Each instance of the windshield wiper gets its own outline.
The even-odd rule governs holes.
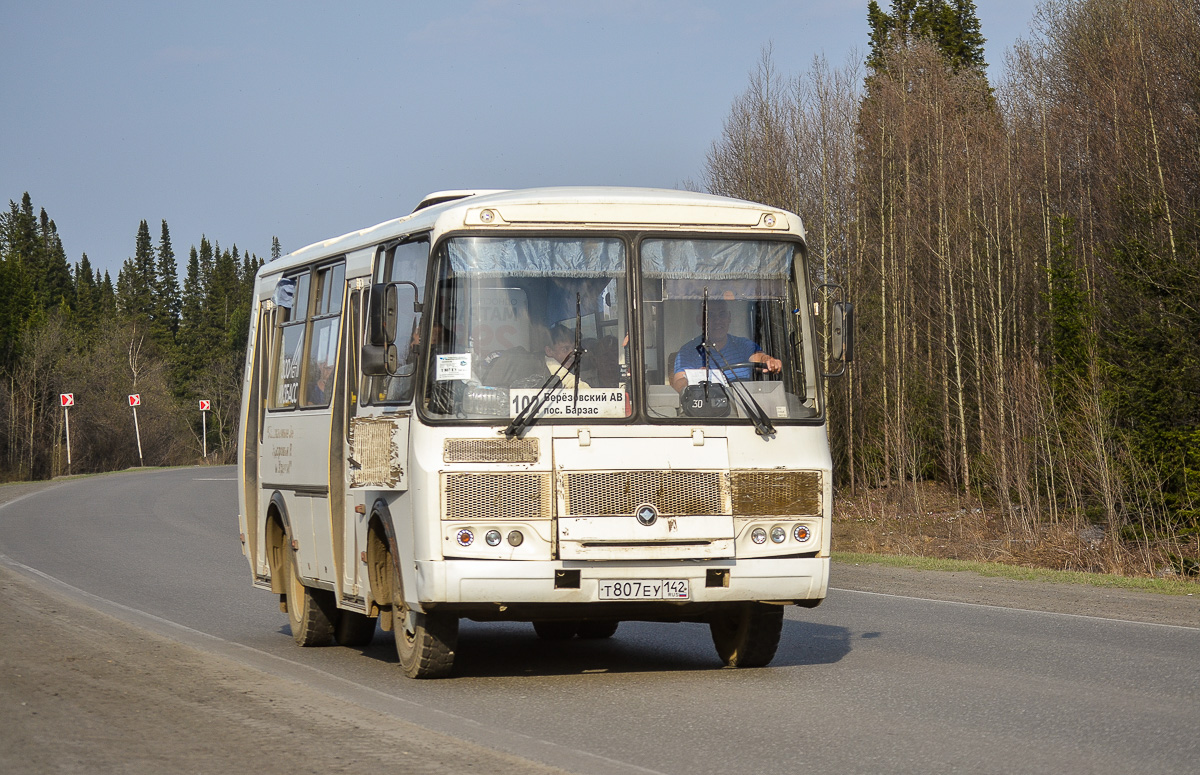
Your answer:
[[[582,348],[581,335],[581,294],[577,292],[574,346],[571,354],[572,362],[568,370],[574,377],[573,411],[577,408],[580,383],[582,356],[586,351]]]
[[[519,437],[523,431],[537,419],[537,413],[545,402],[549,399],[553,387],[562,382],[556,374],[551,374],[546,381],[537,391],[530,402],[514,417],[508,426],[502,432],[508,438]]]
[[[508,438],[519,437],[524,430],[536,421],[540,409],[549,398],[556,383],[561,384],[557,368],[536,393],[528,405],[517,414],[502,433]],[[573,414],[578,403],[579,386],[582,355],[586,352],[581,346],[581,295],[577,292],[574,348],[569,355],[569,362],[562,364],[575,378],[573,402]]]
[[[756,433],[764,438],[775,433],[775,428],[766,412],[753,396],[735,370],[729,367],[727,360],[717,350],[705,342],[704,347],[710,357],[717,361],[719,370],[726,378],[726,382],[734,396],[738,399],[740,406],[755,426]],[[732,377],[732,383],[728,380]]]
[[[725,381],[738,401],[742,409],[754,424],[757,434],[765,438],[775,433],[775,429],[766,412],[744,385],[736,372],[730,369],[727,361],[708,340],[708,323],[709,289],[706,285],[703,291],[701,326],[701,343],[697,348],[708,376],[712,371],[710,360],[715,361],[720,372],[725,377]],[[733,374],[733,384],[729,383],[728,374]]]

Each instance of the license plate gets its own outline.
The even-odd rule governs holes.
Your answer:
[[[599,600],[678,600],[690,598],[689,579],[621,579],[619,580],[598,580]]]

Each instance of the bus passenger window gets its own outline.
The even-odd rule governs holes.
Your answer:
[[[345,264],[338,264],[317,270],[313,296],[316,303],[312,311],[311,334],[307,344],[304,374],[304,390],[300,400],[303,407],[328,407],[332,395],[340,329],[340,315],[345,284],[344,280]]]
[[[294,408],[298,402],[304,346],[310,274],[306,272],[298,276],[280,280],[280,290],[285,292],[276,294],[279,310],[276,318],[280,327],[273,379],[274,388],[271,392],[271,409]],[[288,299],[289,289],[292,295]]]

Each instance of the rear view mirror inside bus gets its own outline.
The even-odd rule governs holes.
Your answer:
[[[410,282],[403,281],[374,285],[370,288],[365,338],[361,354],[362,372],[368,376],[396,376],[410,359],[409,354],[416,335],[419,309],[416,285]]]

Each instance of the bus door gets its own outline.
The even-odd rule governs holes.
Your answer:
[[[346,517],[344,527],[345,561],[343,598],[363,598],[366,584],[363,554],[366,550],[367,529],[375,500],[383,491],[402,492],[408,489],[408,442],[411,412],[394,404],[407,390],[412,378],[408,368],[401,368],[399,376],[363,377],[361,365],[361,352],[370,293],[354,290],[350,296],[346,334],[348,340],[346,386],[347,420],[345,431],[345,452],[342,473],[348,488],[345,500]],[[411,343],[411,334],[407,334],[403,341]],[[414,322],[410,319],[405,323],[411,328]],[[402,359],[410,360],[406,351]]]

